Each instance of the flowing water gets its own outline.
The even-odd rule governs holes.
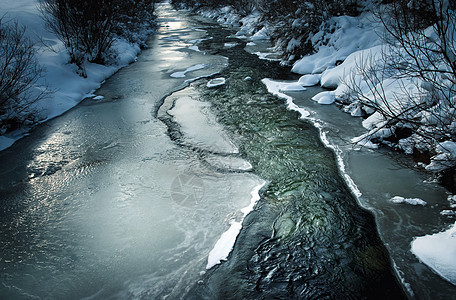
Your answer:
[[[394,272],[391,259],[378,233],[373,215],[360,207],[339,172],[335,155],[320,142],[318,130],[310,123],[299,120],[297,114],[286,109],[282,101],[268,94],[260,79],[267,77],[290,79],[290,72],[276,63],[262,60],[244,51],[244,43],[228,35],[233,33],[205,19],[161,5],[159,15],[160,28],[136,63],[123,69],[105,83],[97,94],[105,96],[103,100],[87,99],[70,112],[35,129],[31,134],[0,154],[0,270],[0,299],[184,299],[301,298],[309,299],[368,298],[398,299],[407,297]],[[226,77],[226,85],[213,88],[206,87],[207,78]],[[229,237],[237,234],[242,227],[228,260],[218,264],[232,246]],[[256,200],[255,209],[247,214]]]
[[[354,149],[350,142],[351,138],[356,137],[364,133],[361,123],[361,119],[343,113],[334,105],[327,106],[318,104],[310,99],[314,94],[320,92],[321,88],[310,88],[306,91],[301,93],[289,93],[298,106],[311,112],[311,116],[316,119],[329,142],[336,147],[347,173],[356,185],[360,193],[359,200],[363,207],[367,208],[375,214],[380,234],[392,257],[403,284],[412,298],[421,299],[452,299],[456,291],[456,287],[442,278],[418,260],[411,252],[411,243],[414,238],[439,232],[454,223],[454,219],[440,214],[441,210],[450,209],[450,204],[447,200],[448,192],[429,178],[429,174],[421,173],[408,167],[411,163],[409,157],[398,154],[390,155],[389,151],[362,149]],[[427,202],[425,206],[418,205],[396,204],[390,201],[393,196],[399,196],[407,198],[418,198]]]

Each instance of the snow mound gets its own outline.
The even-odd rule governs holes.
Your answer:
[[[312,97],[312,101],[313,100],[320,104],[330,104],[334,103],[335,99],[335,96],[334,91],[323,91],[325,92],[321,92],[316,95]]]
[[[298,80],[298,84],[303,85],[301,86],[307,87],[314,86],[319,84],[321,79],[321,75],[317,74],[306,74],[308,75],[304,75]]]
[[[411,245],[411,252],[421,261],[435,271],[439,275],[453,284],[456,285],[456,223],[446,231],[430,235],[415,238]]]
[[[360,50],[373,47],[381,44],[381,23],[374,21],[374,16],[370,13],[365,13],[358,17],[341,16],[332,18],[328,24],[328,28],[323,28],[312,37],[311,41],[317,51],[312,55],[306,56],[296,62],[291,71],[300,74],[306,74],[321,73],[327,69],[335,67],[340,62],[344,61],[350,54]]]

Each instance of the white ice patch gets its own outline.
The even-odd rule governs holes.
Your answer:
[[[189,46],[188,49],[191,50],[198,52],[203,52],[197,47],[199,46],[194,45],[193,46]]]
[[[232,48],[240,44],[238,43],[225,43],[224,46],[226,48]]]
[[[411,245],[411,252],[416,255],[418,259],[431,268],[439,275],[453,284],[456,285],[456,223],[446,231],[430,235],[415,238]]]
[[[270,39],[267,28],[265,27],[263,27],[263,28],[254,34],[251,38],[251,40],[268,40]]]
[[[417,205],[426,206],[427,204],[427,202],[421,199],[417,198],[405,198],[400,196],[396,196],[392,198],[389,200],[393,203],[395,203],[399,204],[404,203],[417,206]]]
[[[220,86],[225,85],[226,81],[226,79],[222,77],[218,77],[220,78],[215,78],[211,80],[207,83],[207,87],[210,88],[216,87]]]
[[[282,59],[278,58],[272,58],[268,56],[274,55],[273,56],[277,55],[275,53],[265,52],[254,52],[253,54],[257,55],[260,59],[271,61],[279,61]]]
[[[280,89],[280,91],[286,92],[303,91],[307,89],[303,87],[303,86],[297,83],[291,82],[293,83],[288,83],[283,85]]]
[[[271,79],[265,78],[266,79],[262,79],[262,83],[267,87],[269,93],[271,93],[276,96],[278,97],[286,100],[287,108],[290,110],[296,111],[300,113],[301,115],[301,119],[304,119],[310,116],[310,113],[306,110],[302,108],[301,108],[294,103],[292,97],[289,96],[281,92],[283,87],[285,86],[289,84],[290,83],[286,83],[275,81]]]
[[[203,149],[220,153],[238,153],[239,151],[237,147],[233,144],[221,125],[217,123],[216,118],[210,110],[210,104],[206,102],[197,101],[188,96],[184,96],[177,99],[173,108],[168,112],[180,126],[186,141],[198,147]]]
[[[203,78],[209,78],[214,76],[220,73],[216,72],[216,73],[212,73],[207,75],[204,75],[189,79],[185,80],[184,83],[187,84],[194,82]]]
[[[202,64],[198,64],[193,66],[192,66],[188,68],[184,71],[175,72],[170,75],[171,77],[176,78],[184,78],[186,77],[186,73],[202,69],[203,69],[208,65]]]
[[[255,205],[260,198],[259,193],[260,189],[267,183],[263,181],[262,183],[255,187],[251,193],[251,200],[250,205],[240,210],[243,214],[243,215],[240,221],[231,220],[231,224],[229,229],[223,233],[209,254],[206,269],[209,269],[216,265],[221,263],[222,261],[226,261],[233,248],[239,233],[242,228],[242,223],[245,217],[249,213],[252,211]]]
[[[252,170],[252,165],[247,161],[239,157],[212,155],[214,156],[207,156],[204,160],[214,167],[221,169],[225,169],[241,171],[248,171]]]
[[[100,100],[104,99],[104,96],[101,95],[93,97],[93,100]]]

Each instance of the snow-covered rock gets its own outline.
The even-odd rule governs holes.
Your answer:
[[[325,92],[321,92],[316,95],[312,97],[312,99],[320,104],[330,104],[334,103],[335,99],[335,95],[334,91],[323,91]]]
[[[320,83],[321,75],[319,74],[307,74],[302,76],[301,76],[298,81],[298,84],[303,85],[301,86],[308,87],[317,85]]]

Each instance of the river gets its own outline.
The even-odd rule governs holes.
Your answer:
[[[95,93],[105,98],[88,99],[62,116],[44,124],[0,154],[0,218],[0,266],[1,272],[0,299],[179,299],[304,298],[308,299],[359,298],[406,298],[406,289],[400,283],[387,248],[379,237],[375,215],[360,206],[341,175],[334,152],[324,146],[315,127],[309,122],[303,122],[279,100],[268,93],[260,79],[268,77],[292,80],[289,70],[244,51],[245,42],[229,36],[232,32],[206,19],[160,5],[159,14],[160,27],[136,62],[115,74]],[[212,88],[206,86],[209,79],[224,76],[226,85]],[[233,251],[227,256],[237,235]]]

